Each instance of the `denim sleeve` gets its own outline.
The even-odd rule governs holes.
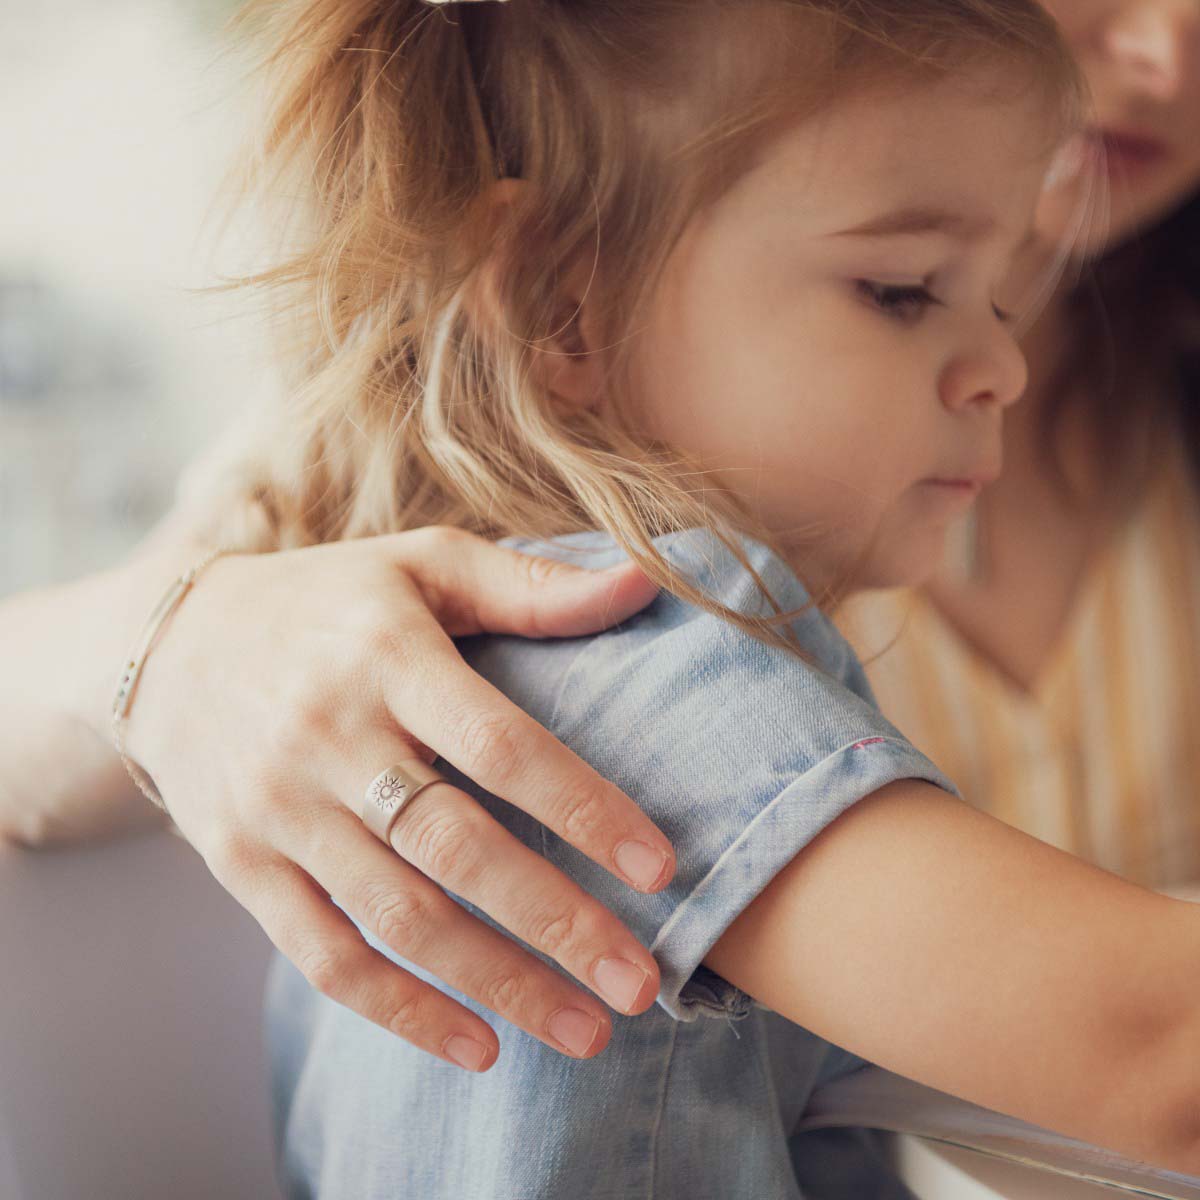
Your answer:
[[[702,1015],[744,1018],[756,1002],[701,963],[730,923],[799,851],[852,804],[893,780],[917,777],[958,795],[950,780],[881,715],[850,646],[811,599],[791,568],[765,547],[747,538],[742,550],[783,610],[804,610],[792,623],[803,658],[752,637],[732,623],[666,592],[636,616],[597,636],[554,643],[487,638],[468,655],[475,665],[602,774],[631,796],[673,843],[678,861],[672,884],[655,897],[638,893],[552,832],[516,813],[508,816],[520,826],[519,835],[611,909],[649,947],[661,966],[659,1005],[674,1018],[688,1022]],[[666,557],[711,596],[741,612],[765,612],[757,587],[728,549],[703,530],[688,530],[654,539]],[[606,535],[588,533],[540,542],[509,538],[513,548],[603,567],[626,557]]]
[[[742,1019],[756,1001],[702,964],[703,957],[737,916],[808,842],[852,804],[893,780],[918,777],[957,795],[952,783],[884,719],[876,707],[821,670],[740,633],[707,614],[680,620],[661,612],[597,638],[572,662],[550,721],[554,733],[635,800],[675,845],[678,869],[669,887],[654,897],[633,891],[551,831],[541,831],[546,856],[615,912],[648,946],[661,967],[660,1006],[683,1022],[705,1015]],[[655,603],[668,607],[679,603],[670,597]]]

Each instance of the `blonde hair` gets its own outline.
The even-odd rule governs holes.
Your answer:
[[[751,513],[668,446],[644,444],[628,416],[627,351],[668,257],[690,219],[720,196],[796,116],[852,86],[957,72],[988,58],[1014,67],[1013,87],[1042,87],[1056,132],[1076,124],[1083,86],[1051,19],[1033,0],[529,0],[434,7],[419,0],[251,0],[232,22],[236,33],[258,24],[267,49],[259,67],[271,100],[261,139],[240,162],[243,196],[260,186],[295,196],[283,228],[299,241],[277,265],[222,285],[268,289],[287,380],[285,394],[254,440],[220,478],[209,537],[253,551],[269,551],[445,523],[490,536],[546,537],[584,529],[606,530],[655,582],[772,643],[794,649],[784,614],[746,558],[737,533],[774,543]],[[597,261],[587,300],[597,312],[614,420],[553,404],[531,367],[565,322],[557,283],[568,264],[590,255]],[[774,615],[742,613],[719,604],[674,568],[650,540],[660,533],[698,525],[712,529],[746,568]],[[505,336],[484,338],[471,322],[463,295],[491,257]],[[482,241],[480,199],[504,176],[529,181],[494,244]]]

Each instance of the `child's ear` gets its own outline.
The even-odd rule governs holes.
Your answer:
[[[601,401],[601,358],[594,340],[588,291],[595,264],[593,252],[572,264],[560,279],[554,318],[545,340],[532,345],[532,371],[543,387],[560,401],[572,407],[598,408]],[[497,252],[488,256],[464,298],[464,305],[483,337],[499,339],[506,335],[504,316],[499,302],[496,280],[505,257],[493,235],[510,209],[532,185],[526,180],[506,178],[496,181],[480,201],[482,246],[497,246]]]

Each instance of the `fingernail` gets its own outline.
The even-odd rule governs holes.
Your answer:
[[[455,1062],[468,1070],[477,1071],[487,1055],[487,1050],[485,1046],[471,1038],[460,1035],[453,1035],[448,1039],[443,1048],[445,1053]]]
[[[615,851],[615,859],[620,870],[638,887],[647,890],[652,888],[662,873],[667,861],[666,853],[640,841],[628,840],[621,843]]]
[[[584,1056],[592,1045],[599,1031],[599,1021],[585,1012],[572,1008],[563,1008],[556,1011],[551,1017],[548,1023],[548,1032],[562,1045],[577,1056]]]
[[[598,989],[611,1006],[626,1013],[633,1007],[648,976],[648,971],[623,958],[608,957],[600,960],[593,972],[593,977]]]

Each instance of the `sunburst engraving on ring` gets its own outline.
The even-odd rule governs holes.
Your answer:
[[[388,812],[394,809],[403,802],[407,793],[407,785],[396,776],[385,773],[372,784],[370,794],[371,801],[382,811]]]

